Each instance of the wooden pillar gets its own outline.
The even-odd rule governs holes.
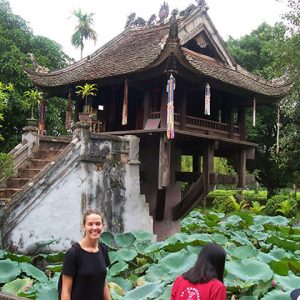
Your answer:
[[[246,122],[245,111],[245,107],[240,107],[238,111],[239,127],[240,136],[240,140],[243,140],[243,142],[246,138]]]
[[[151,94],[150,90],[146,90],[144,94],[143,105],[144,110],[143,119],[143,128],[145,128],[146,123],[149,118],[150,114],[150,108],[151,98]]]
[[[171,159],[170,161],[171,155],[171,141],[167,139],[166,134],[164,133],[160,135],[159,156],[158,185],[158,189],[167,188],[170,184],[170,165]]]
[[[246,151],[245,149],[241,149],[238,155],[239,155],[238,166],[238,187],[242,188],[245,187],[246,181]]]
[[[193,154],[193,172],[199,173],[200,167],[200,163],[199,165],[200,159],[200,158],[198,154]]]
[[[228,111],[229,115],[229,138],[233,138],[234,134],[234,109],[231,105],[229,108],[229,113]]]
[[[186,124],[186,117],[187,101],[187,95],[186,91],[184,91],[180,98],[180,104],[181,102],[180,111],[180,126],[181,130],[185,130]]]
[[[208,143],[205,148],[203,154],[203,163],[204,183],[204,187],[206,191],[213,189],[210,183],[210,174],[213,173],[214,173],[214,144],[212,143]]]
[[[162,92],[161,100],[160,117],[161,121],[160,123],[160,127],[163,128],[167,128],[167,96],[168,98],[167,93],[165,87]]]

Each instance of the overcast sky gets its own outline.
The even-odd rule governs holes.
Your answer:
[[[95,47],[93,42],[86,43],[84,50],[84,56],[88,55],[118,34],[123,30],[128,15],[133,12],[147,20],[153,13],[157,15],[163,0],[52,0],[9,0],[13,13],[19,15],[28,22],[28,24],[33,30],[35,35],[42,35],[52,39],[63,46],[64,53],[77,60],[80,58],[80,50],[74,48],[71,44],[71,36],[75,29],[76,21],[72,14],[72,10],[80,8],[87,13],[95,13],[94,20],[94,28],[98,35],[98,41]],[[258,27],[262,22],[266,22],[271,25],[280,20],[285,8],[282,0],[206,0],[209,7],[208,13],[220,34],[226,40],[229,35],[236,38],[249,33]],[[176,8],[180,10],[184,9],[191,3],[195,3],[195,0],[169,0],[168,2],[171,11]]]

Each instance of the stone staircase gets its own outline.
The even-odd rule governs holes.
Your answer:
[[[54,160],[70,142],[71,140],[70,138],[66,138],[40,137],[39,142],[39,146],[38,151],[33,153],[32,157],[26,159],[18,168],[14,173],[16,173],[11,177],[9,177],[0,189],[0,207],[6,205],[14,196],[16,194],[40,172],[43,168]]]

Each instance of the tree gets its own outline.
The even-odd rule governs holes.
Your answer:
[[[30,66],[31,62],[28,57],[28,53],[33,53],[39,65],[46,67],[52,70],[69,65],[70,59],[62,50],[62,46],[47,38],[40,36],[34,36],[30,27],[28,27],[26,21],[12,12],[8,1],[4,0],[0,0],[0,82],[6,85],[10,83],[14,83],[14,92],[7,95],[6,99],[6,107],[4,112],[5,118],[0,129],[0,134],[4,137],[4,142],[0,142],[0,151],[6,152],[10,151],[13,147],[21,141],[22,128],[25,126],[27,117],[30,113],[30,109],[25,105],[24,92],[33,88],[32,84],[24,71],[24,65]],[[64,126],[64,118],[61,118],[61,114],[57,114],[57,110],[61,111],[66,105],[66,99],[53,100],[51,97],[47,102],[46,127],[47,132],[55,133],[57,135],[65,133]],[[51,118],[51,122],[47,122]]]
[[[94,13],[87,14],[82,12],[81,9],[79,9],[73,11],[73,15],[77,18],[78,24],[76,27],[71,39],[72,45],[73,45],[77,48],[81,47],[80,48],[81,52],[81,57],[82,59],[84,44],[84,39],[91,39],[96,43],[97,39],[97,35],[96,31],[91,28],[94,22],[93,19]]]
[[[282,59],[281,49],[285,39],[286,27],[282,24],[277,24],[273,27],[264,23],[257,28],[257,29],[237,40],[230,38],[227,42],[228,47],[233,56],[235,57],[236,61],[250,71],[269,80],[280,76],[285,72],[287,65]],[[276,151],[276,133],[277,129],[276,122],[277,108],[274,106],[270,107],[257,107],[256,127],[252,127],[252,109],[250,109],[247,115],[247,140],[257,143],[258,147],[255,160],[249,162],[248,166],[251,171],[258,170],[258,174],[257,178],[263,186],[267,188],[270,195],[274,194],[275,190],[279,188],[285,187],[293,180],[286,164],[278,163]],[[282,118],[281,123],[286,124],[289,120]]]

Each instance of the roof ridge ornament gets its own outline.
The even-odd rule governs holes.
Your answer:
[[[172,16],[171,21],[170,29],[169,34],[169,38],[174,39],[178,39],[178,27],[177,20],[175,12]]]

